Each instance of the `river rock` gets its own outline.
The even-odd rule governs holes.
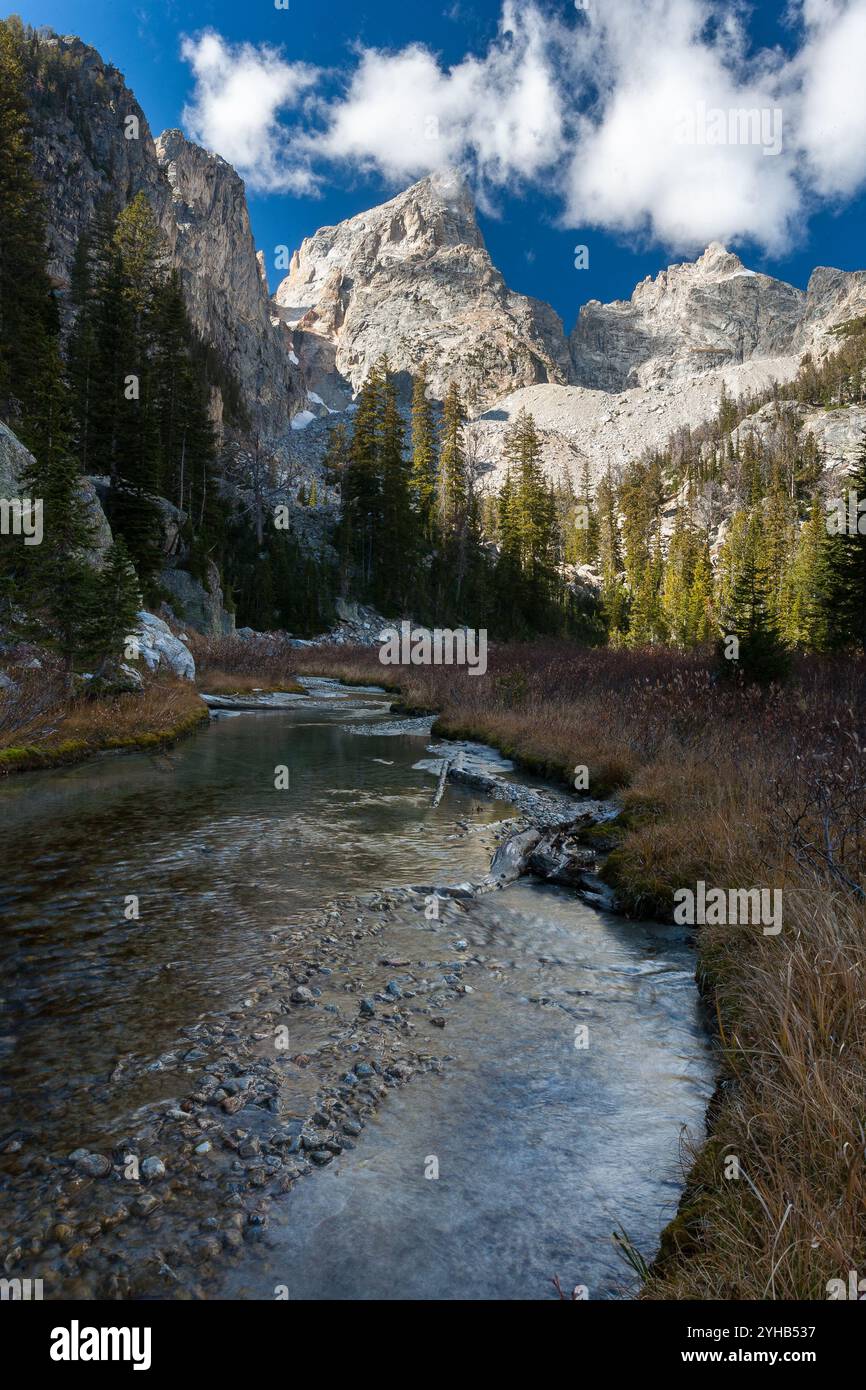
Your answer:
[[[69,1158],[73,1161],[78,1172],[86,1176],[97,1178],[106,1176],[111,1171],[111,1162],[106,1156],[88,1151],[84,1149],[80,1149],[73,1152]]]
[[[196,672],[194,657],[186,645],[177,638],[162,619],[144,610],[138,613],[139,626],[137,633],[141,656],[150,671],[163,667],[179,678],[195,681]]]

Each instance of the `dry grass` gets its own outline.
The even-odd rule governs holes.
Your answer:
[[[50,670],[19,680],[17,692],[0,691],[0,775],[75,762],[102,750],[157,747],[171,742],[207,720],[208,713],[190,682],[162,676],[148,679],[143,694],[96,700],[83,698],[70,701],[64,699],[59,681]]]
[[[541,773],[570,780],[576,764],[589,766],[591,794],[618,793],[624,807],[619,841],[604,870],[634,914],[670,916],[674,890],[703,880],[710,886],[782,888],[785,920],[780,936],[764,936],[759,926],[703,927],[698,938],[698,976],[720,1027],[722,1077],[711,1113],[711,1140],[689,1159],[688,1185],[678,1218],[670,1225],[642,1296],[655,1299],[823,1299],[828,1279],[866,1274],[866,778],[861,772],[866,735],[863,663],[810,660],[799,663],[787,688],[766,693],[715,683],[706,657],[665,652],[580,651],[551,643],[492,650],[489,672],[481,678],[448,668],[382,668],[375,650],[321,649],[297,653],[296,669],[362,683],[399,679],[406,706],[440,710],[437,732],[487,740]],[[737,1156],[741,1177],[725,1176],[727,1155]]]
[[[224,695],[244,695],[254,691],[266,693],[274,692],[305,693],[295,678],[297,651],[282,640],[263,635],[243,640],[235,637],[206,638],[192,632],[187,639],[196,661],[198,687],[208,693]]]

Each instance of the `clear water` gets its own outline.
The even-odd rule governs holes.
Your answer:
[[[654,1255],[660,1230],[674,1214],[683,1184],[678,1141],[683,1127],[699,1138],[712,1083],[712,1059],[693,977],[693,955],[676,928],[622,922],[602,915],[564,891],[524,881],[478,903],[461,922],[461,936],[488,961],[486,970],[469,974],[475,993],[448,1012],[446,1039],[453,1059],[442,1077],[426,1077],[396,1092],[367,1127],[360,1145],[292,1192],[272,1222],[268,1246],[250,1267],[231,1270],[224,1296],[270,1298],[279,1284],[299,1299],[532,1299],[556,1296],[550,1281],[557,1274],[566,1292],[581,1284],[591,1299],[624,1296],[635,1282],[611,1238],[620,1227],[647,1259]],[[424,927],[407,918],[388,941],[408,956],[436,954]],[[588,1047],[575,1048],[577,1026],[588,1026]],[[433,928],[444,944],[455,933]]]
[[[203,1015],[230,1011],[288,949],[279,934],[338,895],[412,882],[453,882],[483,875],[490,863],[489,837],[473,831],[509,815],[509,808],[453,784],[433,810],[434,779],[419,766],[430,740],[424,733],[357,736],[345,725],[387,721],[387,699],[323,685],[296,710],[224,716],[168,754],[106,758],[56,773],[21,776],[0,784],[0,976],[2,983],[0,1135],[15,1127],[50,1154],[115,1141],[137,1108],[178,1093],[171,1069],[146,1067],[179,1043],[181,1030]],[[602,1298],[623,1293],[629,1277],[610,1240],[619,1223],[648,1256],[681,1191],[679,1140],[683,1125],[699,1136],[713,1073],[687,942],[676,929],[609,920],[571,895],[525,882],[472,904],[459,931],[485,965],[470,976],[475,993],[455,1002],[437,1046],[452,1056],[442,1076],[423,1075],[390,1096],[354,1150],[300,1183],[280,1204],[266,1240],[226,1267],[220,1296],[271,1298],[278,1283],[300,1298],[544,1298],[553,1274]],[[399,912],[374,950],[427,959],[453,949],[454,926]],[[576,1025],[589,1025],[589,1048],[574,1048]],[[278,766],[289,767],[289,790],[273,786]],[[129,894],[139,898],[139,919],[124,916]],[[430,1156],[439,1160],[439,1179],[424,1177]],[[123,1058],[140,1064],[124,1082]]]

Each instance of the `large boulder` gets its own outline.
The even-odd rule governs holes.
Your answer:
[[[195,661],[188,647],[176,636],[162,619],[144,610],[138,613],[139,627],[136,634],[139,641],[141,657],[150,671],[162,668],[181,678],[194,681],[196,674]]]
[[[22,495],[22,482],[33,462],[33,456],[7,425],[0,421],[0,496],[9,499]],[[112,534],[93,482],[88,478],[82,477],[80,485],[80,495],[91,526],[91,544],[85,553],[85,558],[97,568],[101,568],[106,554],[112,542]],[[46,529],[50,527],[50,517],[46,515],[44,522]]]
[[[170,593],[171,608],[178,618],[205,635],[215,637],[228,635],[234,631],[234,615],[226,610],[218,571],[213,562],[208,562],[207,585],[194,578],[188,571],[175,568],[164,569],[160,576],[160,585]]]

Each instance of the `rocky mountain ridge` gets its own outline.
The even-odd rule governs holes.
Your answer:
[[[453,379],[467,397],[483,407],[512,389],[540,382],[567,384],[573,371],[562,322],[549,305],[510,291],[489,256],[480,231],[470,190],[460,174],[451,170],[426,177],[390,201],[306,239],[292,258],[290,270],[273,297],[281,321],[301,332],[299,356],[307,350],[307,334],[333,345],[335,370],[356,391],[384,351],[397,372],[415,372],[426,365],[432,394],[441,400]]]
[[[293,256],[289,273],[270,299],[261,253],[256,252],[242,180],[224,159],[189,142],[178,129],[153,138],[144,113],[120,73],[83,41],[42,30],[38,39],[41,60],[53,62],[61,98],[32,90],[35,162],[47,194],[51,273],[64,297],[78,238],[107,193],[121,204],[144,191],[165,233],[168,256],[181,275],[191,317],[238,384],[253,434],[276,441],[281,454],[292,450],[291,421],[297,428],[346,409],[375,361],[385,352],[397,373],[428,371],[432,395],[440,399],[454,379],[481,420],[492,480],[500,473],[502,438],[509,420],[522,406],[539,410],[551,471],[579,472],[587,459],[593,475],[662,442],[673,428],[702,422],[715,411],[722,385],[733,395],[792,377],[804,351],[822,354],[835,345],[832,327],[866,311],[866,273],[817,268],[805,292],[747,268],[737,256],[715,242],[695,261],[674,265],[638,285],[629,301],[585,303],[569,337],[551,306],[510,290],[486,250],[469,186],[453,169],[430,175],[385,203],[307,238]],[[304,468],[314,474],[319,447],[304,447]],[[126,138],[131,117],[136,138]],[[327,429],[312,432],[327,442]]]
[[[839,344],[833,328],[866,312],[866,273],[817,268],[804,291],[746,267],[738,256],[714,242],[695,261],[676,264],[638,284],[629,300],[585,303],[569,336],[551,306],[510,290],[486,249],[470,189],[456,170],[432,174],[375,208],[311,235],[293,255],[289,272],[271,299],[262,254],[255,249],[243,181],[226,161],[172,129],[153,139],[144,113],[120,73],[80,39],[39,31],[31,94],[35,163],[47,197],[50,271],[66,308],[77,240],[107,195],[119,206],[145,192],[163,229],[168,260],[179,271],[192,321],[236,382],[251,428],[226,440],[224,462],[236,488],[251,478],[261,438],[288,500],[314,477],[323,506],[316,513],[299,507],[299,530],[316,550],[327,546],[325,521],[337,502],[323,479],[322,462],[333,423],[351,420],[352,398],[383,353],[403,380],[424,367],[433,397],[441,400],[453,379],[470,405],[478,459],[488,488],[501,482],[508,425],[524,407],[536,416],[548,474],[579,482],[586,465],[593,479],[666,442],[674,431],[712,418],[723,390],[735,397],[793,378],[805,352],[821,357]],[[174,568],[179,608],[201,610],[201,625],[219,630],[225,621],[218,581],[189,595],[182,566]],[[828,468],[847,467],[858,421],[814,422]],[[51,82],[40,82],[38,63],[50,64]],[[223,402],[216,390],[212,414],[221,423]]]
[[[80,39],[41,30],[34,62],[50,66],[51,87],[40,80],[38,68],[29,75],[35,168],[46,197],[49,268],[68,318],[68,293],[76,245],[106,197],[121,208],[139,193],[145,193],[163,232],[169,261],[180,273],[192,322],[236,381],[253,430],[271,433],[284,428],[304,397],[286,333],[272,321],[268,289],[261,276],[250,225],[243,182],[226,160],[189,142],[178,129],[167,131],[155,141],[144,113],[120,72]],[[222,402],[214,401],[214,416],[221,423]]]

